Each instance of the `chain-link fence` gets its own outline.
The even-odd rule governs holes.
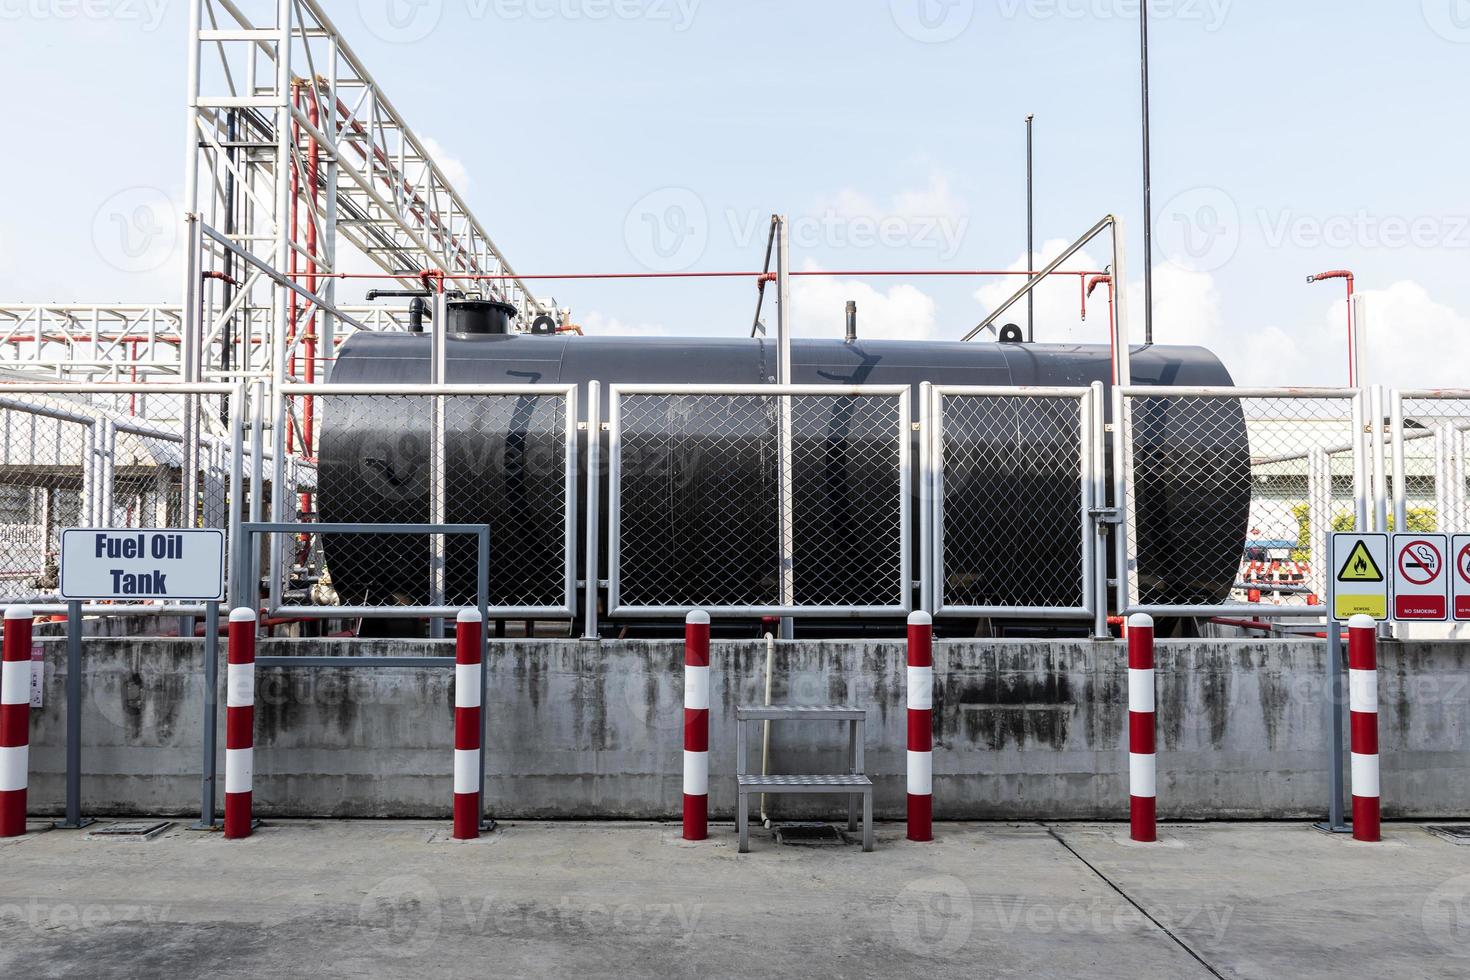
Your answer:
[[[1121,424],[1115,444],[1115,475],[1124,518],[1120,549],[1119,605],[1127,611],[1182,615],[1208,615],[1230,612],[1261,616],[1314,614],[1324,600],[1328,531],[1355,530],[1361,518],[1366,487],[1361,398],[1356,391],[1287,389],[1182,389],[1128,388],[1115,391],[1115,412]]]
[[[1390,460],[1390,491],[1394,499],[1395,530],[1454,533],[1470,533],[1470,392],[1405,391],[1392,393],[1392,427],[1394,442]]]
[[[910,389],[906,387],[768,386],[613,386],[610,393],[609,574],[611,614],[677,615],[692,607],[751,615],[888,615],[905,613],[912,605],[910,506],[911,454]]]
[[[576,461],[576,390],[574,386],[398,386],[283,385],[288,423],[276,441],[287,458],[297,461],[294,497],[276,502],[277,517],[300,522],[300,534],[275,536],[285,545],[275,561],[271,600],[273,610],[305,605],[357,607],[435,607],[472,605],[476,595],[476,544],[472,534],[312,534],[311,523],[487,525],[490,533],[490,612],[503,617],[570,617],[575,603]]]
[[[1088,389],[939,388],[933,389],[931,459],[937,615],[1079,617],[1093,616],[1094,537],[1089,514],[1095,492],[1093,393]]]
[[[237,513],[231,491],[233,468],[239,449],[238,413],[243,400],[235,387],[222,385],[128,384],[47,384],[13,383],[0,386],[0,543],[0,604],[24,602],[36,606],[58,606],[60,537],[66,527],[133,528],[230,528]]]

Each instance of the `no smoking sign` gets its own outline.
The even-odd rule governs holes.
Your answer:
[[[1451,578],[1453,601],[1453,610],[1455,621],[1470,622],[1470,534],[1461,534],[1454,537],[1450,550],[1454,557],[1455,570]]]
[[[1395,533],[1392,540],[1394,620],[1441,622],[1449,620],[1450,586],[1446,557],[1451,548],[1447,535],[1419,533]]]

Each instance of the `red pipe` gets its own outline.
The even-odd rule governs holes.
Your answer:
[[[1348,387],[1357,387],[1357,381],[1355,369],[1354,330],[1354,319],[1353,302],[1355,283],[1354,274],[1347,269],[1330,270],[1307,278],[1309,284],[1322,280],[1339,279],[1346,279],[1347,303]]]
[[[493,274],[423,273],[431,277],[470,280],[504,281],[509,280],[577,280],[747,278],[757,280],[775,281],[773,273],[737,271],[710,271],[706,272],[650,272],[559,274]],[[1009,277],[1026,276],[1027,272],[1014,270],[806,270],[790,272],[791,277]],[[320,278],[351,279],[389,279],[404,278],[384,273],[344,273],[321,273]],[[1068,271],[1053,271],[1054,276],[1095,276],[1103,274],[1096,271]]]

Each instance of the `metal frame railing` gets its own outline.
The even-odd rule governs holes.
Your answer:
[[[1098,540],[1096,529],[1099,508],[1105,503],[1105,474],[1099,442],[1101,385],[1086,388],[941,386],[925,384],[922,397],[926,413],[923,446],[925,487],[922,493],[926,530],[923,541],[924,604],[936,616],[959,616],[1058,619],[1095,619],[1098,608],[1097,570]],[[1038,400],[1077,404],[1074,457],[1077,470],[1078,603],[1064,606],[1037,605],[1024,602],[981,604],[950,601],[946,543],[952,519],[946,488],[946,424],[950,416],[948,405],[964,401],[1017,401]],[[1017,427],[1015,443],[1004,446],[1005,458],[994,459],[1012,473],[1034,472],[1038,463],[1026,450],[1026,434]],[[1000,568],[1013,555],[995,555],[990,569]],[[1043,562],[1053,560],[1053,555],[1039,554],[1030,557]],[[1037,538],[1051,529],[1037,529]],[[998,492],[993,486],[986,493]],[[988,432],[993,437],[1004,433]]]
[[[245,396],[242,384],[159,382],[114,383],[49,383],[19,382],[0,385],[0,413],[19,413],[85,427],[87,435],[78,460],[82,482],[79,520],[91,526],[111,526],[117,519],[113,508],[119,433],[180,446],[180,517],[202,508],[206,520],[226,531],[226,548],[232,546],[242,513]],[[180,398],[177,431],[145,416],[130,417],[108,407],[70,399],[81,396],[136,397],[149,399]],[[83,604],[84,614],[197,615],[205,613],[207,604],[146,601],[121,601]],[[55,594],[38,593],[31,596],[0,599],[0,606],[24,604],[39,614],[65,614],[72,606]],[[215,433],[202,432],[202,398],[221,398],[228,414]],[[50,397],[50,403],[33,400],[28,396]]]
[[[681,617],[695,607],[726,616],[813,617],[877,617],[906,615],[913,607],[912,512],[912,390],[910,386],[784,385],[771,384],[739,385],[616,384],[609,387],[608,617],[636,615],[659,618]],[[624,551],[623,479],[625,471],[623,448],[625,399],[647,395],[659,396],[779,398],[780,423],[777,428],[777,441],[779,546],[777,553],[771,556],[779,570],[777,602],[725,605],[700,602],[692,595],[687,603],[631,604],[624,600],[622,559]],[[897,400],[895,434],[899,508],[895,518],[898,530],[898,548],[894,556],[895,592],[900,601],[890,604],[836,603],[805,604],[796,602],[798,586],[795,576],[798,543],[795,538],[792,415],[792,400],[808,396],[836,398],[889,398]]]
[[[1466,487],[1470,473],[1470,389],[1396,389],[1389,392],[1392,475],[1391,496],[1395,530],[1409,530],[1407,442],[1432,438],[1434,447],[1432,464],[1437,528],[1440,532],[1470,533],[1470,491]],[[1418,429],[1411,435],[1407,429],[1404,405],[1405,401],[1461,403],[1463,411],[1435,419],[1432,428]]]
[[[918,425],[911,419],[911,386],[777,385],[611,385],[605,422],[598,381],[580,393],[575,385],[282,385],[280,398],[347,396],[471,396],[548,395],[562,400],[557,447],[561,472],[559,602],[548,606],[486,606],[487,618],[582,619],[585,636],[596,636],[598,616],[673,618],[702,603],[630,604],[623,576],[626,407],[633,396],[752,396],[782,419],[758,431],[779,460],[780,483],[769,482],[781,520],[779,547],[771,545],[787,601],[714,607],[722,616],[894,617],[920,607],[940,617],[1092,619],[1101,635],[1111,597],[1116,614],[1322,618],[1323,607],[1298,604],[1293,593],[1325,595],[1327,535],[1351,515],[1356,529],[1407,527],[1414,499],[1431,495],[1441,531],[1460,531],[1470,515],[1470,390],[1116,387],[1111,394],[1113,425],[1105,424],[1102,384],[1086,388],[918,386]],[[1313,558],[1303,587],[1283,591],[1285,603],[1150,604],[1139,597],[1137,399],[1217,399],[1244,403],[1268,399],[1336,401],[1335,409],[1281,418],[1275,454],[1252,445],[1251,481],[1282,463],[1307,507],[1303,545]],[[955,514],[946,510],[946,432],[955,429],[959,407],[1022,397],[1076,403],[1076,438],[1061,439],[1057,412],[1043,412],[1054,473],[1077,466],[1077,522],[1082,570],[1078,604],[964,603],[947,584],[945,541],[955,533]],[[311,461],[283,452],[283,430],[267,434],[276,410],[261,384],[246,385],[151,383],[133,384],[18,383],[0,386],[0,413],[27,413],[85,430],[72,434],[84,489],[81,521],[102,526],[111,522],[105,487],[120,434],[177,445],[197,472],[192,492],[217,484],[220,500],[205,508],[229,533],[230,569],[237,570],[243,520],[263,521],[263,490],[282,472],[288,481],[273,496],[272,522],[302,535],[324,530],[322,523],[273,520],[295,498],[297,477],[310,487]],[[893,452],[900,505],[892,511],[895,603],[799,602],[796,505],[801,459],[792,460],[792,402],[800,425],[802,396],[895,398],[893,444],[879,439],[881,467]],[[165,397],[209,396],[228,402],[228,420],[218,420],[201,398],[167,413],[170,420],[119,417],[109,404],[63,403],[57,397],[95,395]],[[423,606],[304,606],[284,603],[278,573],[264,606],[271,613],[315,617],[452,615],[452,601]],[[203,603],[87,603],[85,614],[202,615]],[[41,614],[68,612],[68,604],[39,593],[0,601],[0,606],[26,601]],[[987,436],[995,466],[1026,450],[1024,432],[1011,444]],[[1315,420],[1323,428],[1314,438],[1294,434],[1292,423]],[[825,452],[863,452],[834,439]],[[434,466],[444,465],[441,417]],[[245,587],[237,574],[230,595],[234,604]],[[609,495],[606,519],[601,510],[604,477]],[[977,520],[985,516],[983,501],[970,506]],[[1044,550],[1022,560],[1056,559]],[[191,428],[179,423],[180,412],[196,420]],[[578,418],[579,398],[588,400],[584,417]],[[1066,469],[1056,447],[1066,444]],[[1446,402],[1443,413],[1425,403]]]
[[[1355,525],[1364,526],[1368,512],[1369,472],[1369,440],[1365,439],[1368,392],[1359,389],[1118,386],[1113,389],[1113,495],[1121,526],[1115,546],[1117,569],[1115,603],[1120,616],[1142,613],[1159,616],[1247,616],[1257,619],[1292,617],[1321,617],[1326,610],[1313,605],[1223,602],[1208,604],[1155,604],[1140,602],[1136,472],[1136,427],[1131,408],[1132,399],[1245,401],[1257,399],[1327,400],[1348,402],[1348,411],[1336,421],[1360,436],[1341,446],[1308,447],[1299,452],[1250,458],[1251,467],[1309,458],[1313,450],[1319,451],[1318,460],[1342,452],[1353,452]],[[1330,471],[1318,474],[1316,496],[1320,498],[1322,477],[1331,480]],[[1320,552],[1314,550],[1313,559],[1319,564],[1325,554],[1325,543]],[[1314,533],[1312,547],[1320,546]]]

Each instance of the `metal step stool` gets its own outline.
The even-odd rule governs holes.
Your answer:
[[[856,809],[859,796],[862,803],[862,845],[864,851],[873,851],[872,804],[872,781],[864,773],[864,742],[861,731],[866,719],[866,708],[841,705],[780,706],[738,707],[736,711],[737,727],[737,773],[738,795],[737,822],[740,854],[748,852],[749,798],[751,793],[784,794],[800,793],[842,795],[848,796],[848,830],[856,831]],[[840,721],[849,723],[848,774],[779,775],[760,775],[747,773],[747,737],[746,723],[752,721]]]

